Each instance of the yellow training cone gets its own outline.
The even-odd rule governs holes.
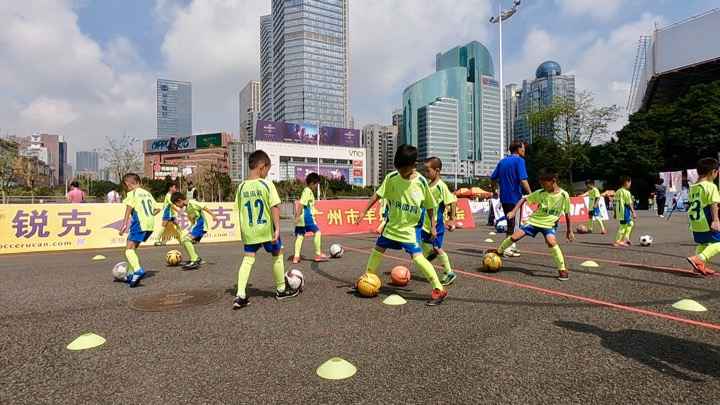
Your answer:
[[[494,241],[493,239],[489,238],[488,238],[483,241],[486,243],[493,243]]]
[[[100,346],[107,341],[102,337],[93,333],[87,333],[80,336],[73,341],[67,345],[67,349],[75,351],[88,349]]]
[[[356,367],[344,359],[337,357],[335,357],[330,359],[317,368],[316,373],[322,378],[333,380],[345,379],[353,376],[357,371]]]
[[[382,302],[385,304],[394,306],[406,304],[407,302],[404,298],[399,295],[395,294],[393,294],[389,296]]]
[[[92,259],[92,260],[97,261],[101,260],[105,260],[107,258],[103,255],[95,255]]]
[[[671,306],[680,310],[695,312],[704,312],[708,310],[705,307],[696,301],[689,299],[682,299]]]
[[[591,267],[595,268],[599,267],[598,263],[594,261],[590,260],[586,261],[585,261],[580,265],[583,267]]]
[[[491,236],[492,236],[496,235],[496,233],[492,231],[487,234]]]

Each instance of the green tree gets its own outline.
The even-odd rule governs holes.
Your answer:
[[[4,203],[6,200],[6,196],[7,190],[14,177],[15,162],[18,155],[18,147],[17,143],[8,140],[0,139],[0,190],[1,196],[0,203]]]
[[[140,140],[136,138],[125,135],[119,139],[106,138],[106,148],[101,152],[102,156],[105,161],[110,172],[119,182],[125,174],[132,172],[140,174],[142,171],[142,162],[141,158],[142,154],[142,146]]]

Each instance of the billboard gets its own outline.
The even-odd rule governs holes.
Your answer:
[[[324,166],[320,165],[320,175],[330,179],[339,180],[350,181],[350,168],[341,168],[329,166]],[[301,181],[304,181],[307,175],[313,172],[317,172],[317,165],[299,165],[295,167],[295,178]]]
[[[320,134],[320,144],[327,146],[338,146],[359,148],[361,143],[360,131],[355,129],[348,129],[322,126],[318,129],[317,125],[308,123],[302,124],[258,120],[256,129],[255,138],[256,141],[276,142],[310,144],[315,145],[318,141],[318,131]]]
[[[192,150],[196,148],[196,136],[185,136],[183,137],[173,137],[153,139],[144,141],[144,145],[145,153],[157,153],[177,151],[188,150]]]
[[[210,134],[196,135],[196,148],[201,149],[221,147],[222,145],[222,133],[212,133]]]

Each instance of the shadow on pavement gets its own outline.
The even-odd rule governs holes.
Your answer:
[[[606,330],[592,325],[570,321],[555,321],[557,326],[576,332],[597,335],[601,340],[602,346],[619,354],[629,359],[635,360],[664,374],[687,381],[700,382],[705,381],[691,375],[687,372],[697,373],[716,378],[720,377],[720,348],[716,346],[646,331],[634,329],[627,329],[615,332]]]

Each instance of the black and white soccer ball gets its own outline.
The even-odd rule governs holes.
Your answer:
[[[648,235],[641,235],[639,239],[641,247],[642,246],[649,246],[653,243],[653,239],[652,236]]]
[[[343,256],[344,252],[344,248],[340,244],[336,243],[331,245],[329,250],[330,254],[331,257],[335,258],[339,258]]]
[[[287,286],[293,291],[298,290],[302,293],[304,286],[304,277],[301,271],[297,269],[292,269],[285,274],[285,281]]]

